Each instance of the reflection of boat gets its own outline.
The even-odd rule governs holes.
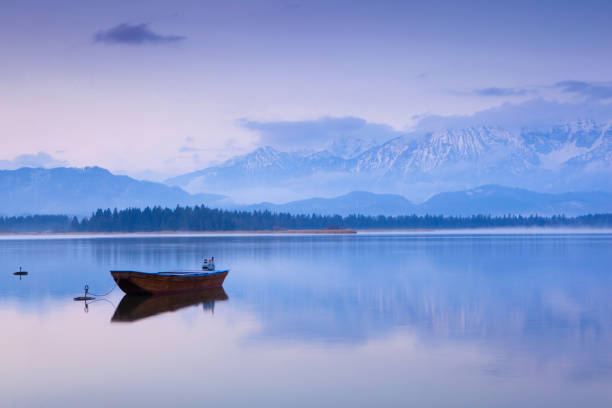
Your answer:
[[[117,307],[111,321],[114,322],[132,322],[162,313],[175,311],[188,306],[199,304],[203,305],[204,310],[214,310],[214,302],[227,300],[228,296],[222,287],[218,287],[199,291],[194,291],[162,295],[125,295]]]
[[[127,294],[164,294],[221,287],[225,278],[230,271],[226,270],[210,272],[190,271],[164,272],[151,273],[132,271],[110,271],[113,278],[119,287]]]

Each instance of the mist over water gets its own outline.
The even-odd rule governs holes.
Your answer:
[[[233,406],[332,406],[353,404],[360,406],[608,406],[612,396],[612,233],[484,234],[465,231],[461,233],[365,234],[346,236],[213,236],[38,239],[0,239],[0,319],[3,323],[0,395],[8,406],[62,406],[83,400],[90,406],[128,405]],[[198,267],[202,257],[214,255],[219,268],[231,268],[224,286],[225,296],[218,294],[171,300],[182,307],[172,311],[162,302],[142,302],[126,299],[117,288],[105,299],[85,305],[72,300],[88,283],[93,293],[104,293],[113,286],[108,270],[118,268],[152,271]],[[11,274],[21,265],[30,273],[21,279]]]

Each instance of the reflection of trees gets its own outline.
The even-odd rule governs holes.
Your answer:
[[[376,337],[402,326],[414,329],[422,336],[432,339],[447,338],[468,340],[473,339],[522,343],[555,343],[572,342],[576,339],[612,339],[612,321],[610,305],[598,305],[595,300],[605,295],[605,289],[595,286],[591,288],[590,295],[582,298],[572,298],[565,291],[549,294],[537,287],[527,292],[508,293],[488,287],[426,286],[415,285],[391,288],[366,285],[333,291],[292,288],[259,288],[243,292],[245,302],[254,303],[253,309],[263,313],[262,321],[271,335],[290,332],[299,337],[304,336],[325,339],[363,340],[371,336]],[[571,310],[567,310],[567,304],[571,304]]]
[[[609,291],[592,280],[580,297],[561,285],[551,290],[538,284],[525,288],[519,286],[509,291],[507,287],[496,288],[493,282],[467,282],[459,286],[442,282],[416,281],[402,285],[368,284],[330,291],[264,287],[245,291],[241,300],[252,305],[251,309],[260,314],[261,330],[254,336],[264,341],[287,338],[316,343],[360,343],[384,337],[403,329],[415,334],[425,348],[440,345],[464,345],[490,351],[495,355],[522,355],[526,361],[514,359],[496,363],[495,371],[521,370],[521,364],[561,364],[565,375],[575,377],[612,375],[612,361],[605,359],[612,344],[612,306],[609,302],[601,303]]]
[[[28,279],[30,304],[50,294],[72,296],[85,282],[104,291],[109,287],[108,269],[125,267],[147,270],[163,270],[198,267],[201,257],[213,255],[232,270],[225,284],[232,295],[233,306],[245,307],[259,317],[260,330],[256,335],[268,342],[278,338],[292,338],[299,341],[356,343],[386,336],[401,328],[412,331],[425,345],[447,342],[482,346],[505,352],[523,352],[534,358],[560,360],[567,355],[582,360],[584,372],[604,373],[610,365],[600,356],[606,356],[612,343],[612,287],[610,239],[606,237],[437,236],[264,237],[227,236],[187,238],[173,237],[130,239],[57,240],[10,244],[2,260],[10,271],[24,259],[29,258],[28,269],[37,271],[35,279]]]
[[[593,271],[599,270],[606,265],[596,263],[606,252],[606,239],[592,237],[583,243],[579,237],[532,237],[510,236],[488,237],[432,236],[392,237],[249,237],[229,236],[189,238],[171,237],[136,239],[105,239],[89,241],[96,263],[115,266],[138,265],[143,269],[156,270],[195,265],[203,255],[213,254],[234,270],[227,283],[236,289],[234,299],[253,305],[253,310],[262,315],[263,335],[290,334],[296,337],[326,340],[358,341],[389,332],[402,325],[415,330],[428,339],[484,340],[533,346],[537,342],[561,345],[574,339],[598,339],[606,342],[610,337],[612,307],[607,288],[612,286],[612,279],[583,267],[588,258]]]

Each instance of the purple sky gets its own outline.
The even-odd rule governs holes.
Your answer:
[[[609,103],[612,99],[612,1],[467,2],[350,1],[99,1],[19,1],[3,2],[0,18],[0,113],[0,132],[3,142],[0,165],[28,158],[44,157],[47,164],[96,165],[138,176],[168,175],[199,169],[267,143],[266,135],[257,131],[276,123],[316,121],[325,117],[355,117],[369,122],[367,129],[382,129],[390,134],[413,127],[422,115],[465,115],[507,103],[515,104],[538,98],[562,103]]]

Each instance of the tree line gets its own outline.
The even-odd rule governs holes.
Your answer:
[[[132,208],[121,210],[99,209],[90,216],[81,219],[60,215],[41,215],[10,217],[0,217],[0,232],[142,232],[165,231],[229,231],[284,230],[349,228],[354,229],[412,229],[416,228],[431,229],[490,228],[509,227],[612,227],[612,214],[592,214],[574,217],[559,216],[516,215],[493,216],[489,215],[455,216],[429,215],[381,216],[351,215],[347,216],[333,215],[275,213],[270,211],[245,211],[214,209],[204,206],[184,207],[178,206],[173,209],[160,207]]]
[[[64,215],[30,215],[26,216],[6,217],[0,217],[0,232],[20,233],[25,232],[67,232],[70,225],[70,218]]]

